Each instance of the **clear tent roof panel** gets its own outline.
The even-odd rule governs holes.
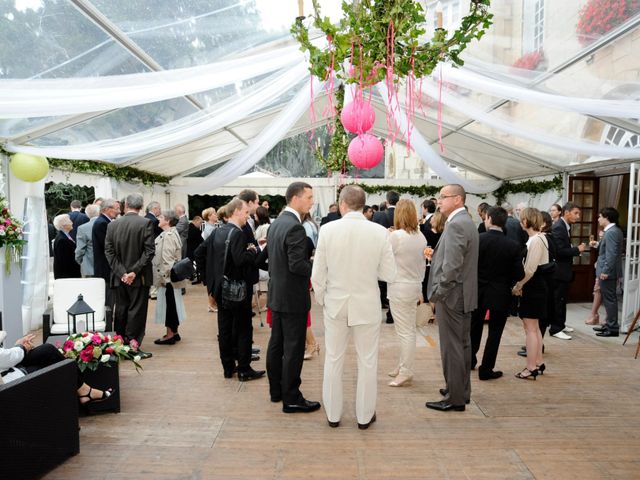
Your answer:
[[[27,1],[7,1],[0,3],[0,43],[12,47],[0,50],[0,78],[58,78],[76,76],[81,77],[146,72],[147,68],[123,48],[115,43],[111,37],[66,0],[31,0]]]

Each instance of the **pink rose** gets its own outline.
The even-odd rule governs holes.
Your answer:
[[[132,339],[131,341],[130,339],[129,345],[134,351],[138,350],[139,346],[139,344],[136,339]]]
[[[63,349],[66,352],[74,349],[74,342],[70,340],[68,340],[64,342]]]
[[[89,332],[83,332],[82,335],[82,337],[87,337],[89,334]]]
[[[80,352],[80,357],[82,361],[87,362],[87,363],[92,361],[94,357],[93,356],[93,348],[92,346],[88,346]]]
[[[111,354],[114,352],[114,348],[110,347],[107,347],[105,350],[106,353]]]
[[[94,334],[91,340],[94,345],[99,345],[102,343],[102,339],[99,334]]]
[[[122,340],[122,336],[118,335],[115,335],[113,338],[113,340],[114,342],[120,340]]]

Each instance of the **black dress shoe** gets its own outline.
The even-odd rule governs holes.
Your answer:
[[[181,341],[181,338],[179,334],[177,333],[175,333],[173,337],[177,343],[178,342]]]
[[[446,397],[447,396],[449,392],[448,389],[444,388],[440,388],[442,389],[439,389],[439,393],[444,397]]]
[[[517,352],[518,357],[519,356],[526,358],[527,356],[527,354],[526,349],[524,349]]]
[[[313,412],[320,409],[321,405],[319,402],[303,399],[300,403],[296,404],[283,404],[283,413],[308,413]]]
[[[263,377],[266,372],[263,370],[258,370],[258,371],[251,369],[242,372],[238,372],[238,378],[241,382],[254,380]]]
[[[334,422],[327,420],[328,421],[328,425],[332,428],[336,428],[339,427],[340,423],[340,421]]]
[[[426,402],[426,407],[432,409],[442,411],[465,411],[465,405],[455,405],[446,401],[439,401],[437,402]]]
[[[232,378],[235,372],[236,374],[237,370],[237,366],[234,365],[232,369],[230,370],[225,370],[224,373],[224,377],[227,378]]]
[[[145,352],[139,349],[138,348],[137,355],[139,355],[141,359],[147,359],[152,357],[154,355],[150,352]]]
[[[597,336],[602,337],[617,337],[619,336],[619,332],[615,332],[607,330],[603,330],[605,331],[597,332],[596,334]]]
[[[394,322],[394,320],[390,310],[388,310],[386,314],[386,323],[389,324],[393,324]]]
[[[603,332],[607,330],[607,327],[605,325],[601,325],[599,326],[593,327],[593,331],[599,332]]]
[[[252,348],[252,349],[251,353],[256,355],[260,353],[260,349],[258,348]]]
[[[503,376],[503,372],[501,371],[495,371],[483,372],[479,371],[479,380],[490,380],[499,378]]]
[[[358,428],[362,430],[368,429],[370,425],[376,421],[376,414],[375,411],[371,419],[368,423],[364,424],[362,424],[358,423]]]
[[[251,357],[251,361],[258,361],[260,360],[260,356],[256,354],[252,354]]]
[[[282,401],[282,397],[280,396],[271,396],[270,399],[271,402],[274,403],[278,403]]]
[[[169,337],[171,338],[162,338],[154,340],[154,344],[161,345],[172,345],[176,343],[176,339],[173,337]]]

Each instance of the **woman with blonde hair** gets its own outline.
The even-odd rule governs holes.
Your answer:
[[[419,229],[417,211],[414,202],[404,199],[397,202],[394,214],[394,231],[389,236],[395,259],[397,272],[395,280],[388,284],[387,294],[395,322],[394,326],[400,342],[400,356],[398,366],[389,375],[396,378],[390,382],[388,386],[397,387],[408,385],[412,382],[416,342],[416,317],[417,305],[421,295],[421,287],[425,271],[424,250],[428,243]]]
[[[532,208],[524,208],[520,214],[521,227],[530,235],[527,244],[527,253],[524,262],[525,277],[513,286],[512,294],[520,297],[518,312],[523,322],[526,335],[526,343],[527,363],[526,367],[515,375],[517,378],[535,380],[538,375],[543,373],[546,367],[542,357],[542,337],[539,325],[539,320],[546,317],[547,303],[547,286],[544,273],[540,267],[549,263],[549,246],[547,238],[541,231],[544,225],[543,217],[538,209]]]
[[[204,221],[204,228],[202,234],[203,240],[206,240],[216,227],[218,220],[218,216],[214,207],[209,207],[202,211],[202,218]]]

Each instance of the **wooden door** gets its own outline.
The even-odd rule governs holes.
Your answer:
[[[581,209],[580,221],[571,226],[571,244],[576,246],[582,243],[589,244],[591,234],[597,239],[597,231],[599,180],[596,176],[574,176],[569,178],[569,200],[578,205]],[[581,256],[575,257],[573,266],[574,280],[571,284],[568,295],[568,302],[587,302],[592,301],[592,294],[595,281],[595,272],[594,265],[597,255],[597,249],[587,249]]]

